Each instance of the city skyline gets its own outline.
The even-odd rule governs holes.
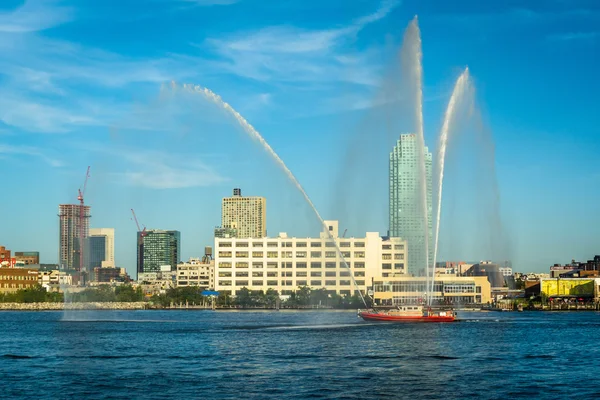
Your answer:
[[[94,208],[91,226],[113,226],[119,234],[116,261],[130,271],[135,262],[133,232],[137,231],[128,213],[134,207],[145,225],[181,229],[185,259],[200,254],[203,245],[212,243],[212,228],[219,223],[218,207],[221,195],[235,186],[269,198],[269,232],[287,231],[301,237],[314,229],[315,222],[298,210],[297,194],[277,174],[265,155],[234,135],[236,128],[224,117],[208,114],[197,100],[198,117],[187,123],[166,124],[172,131],[168,137],[152,135],[152,125],[166,127],[160,118],[175,119],[172,109],[157,101],[161,84],[174,80],[202,83],[220,93],[260,130],[298,177],[324,218],[352,222],[357,210],[342,211],[334,199],[343,183],[336,182],[336,173],[346,167],[343,156],[350,132],[364,113],[378,105],[376,93],[402,34],[402,27],[418,13],[423,35],[425,74],[425,141],[433,151],[442,112],[458,70],[468,64],[477,83],[479,98],[487,111],[496,142],[496,161],[504,223],[512,246],[511,260],[522,270],[542,271],[554,263],[587,258],[596,253],[598,229],[597,168],[593,162],[599,149],[595,92],[600,88],[595,73],[598,62],[598,6],[588,1],[575,4],[523,2],[517,10],[506,2],[487,4],[468,2],[445,7],[431,2],[357,2],[338,12],[340,2],[320,3],[318,17],[307,22],[305,16],[314,14],[314,4],[296,5],[293,13],[270,1],[258,5],[245,1],[207,7],[176,1],[153,2],[140,22],[132,4],[112,5],[120,11],[120,20],[111,24],[120,40],[93,35],[90,31],[106,25],[107,9],[70,2],[27,2],[26,6],[10,3],[0,8],[0,45],[7,57],[2,62],[0,125],[1,146],[7,186],[20,188],[24,181],[44,195],[5,198],[6,222],[13,230],[5,245],[11,249],[40,251],[43,263],[56,262],[56,204],[74,203],[85,166],[93,165],[86,202]],[[370,208],[383,207],[388,190],[379,191],[376,204],[363,210],[383,234],[386,228]],[[269,14],[250,22],[239,17],[255,7]],[[241,19],[232,25],[211,23],[233,15]],[[352,226],[349,233],[359,235],[371,229]],[[206,146],[201,132],[214,132]],[[451,254],[440,254],[439,259],[457,259]],[[162,29],[172,34],[155,36]],[[302,81],[302,91],[292,81]],[[587,196],[571,195],[584,190]]]

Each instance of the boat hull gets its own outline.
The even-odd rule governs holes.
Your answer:
[[[381,313],[376,313],[362,312],[358,314],[363,320],[368,321],[386,322],[403,323],[410,323],[414,322],[427,323],[431,323],[438,322],[436,323],[453,322],[457,321],[453,315],[445,316],[434,315],[428,316],[397,316],[389,315]]]

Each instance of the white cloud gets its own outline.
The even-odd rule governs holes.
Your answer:
[[[87,151],[101,153],[114,157],[116,161],[114,165],[124,163],[121,171],[109,173],[118,183],[156,189],[171,189],[209,186],[227,182],[228,178],[222,176],[213,168],[200,160],[210,156],[196,153],[186,154],[176,154],[164,151],[135,148],[116,147],[112,146],[110,148],[99,144],[93,145],[88,144],[81,146]]]
[[[0,32],[20,33],[44,30],[61,24],[70,20],[72,16],[71,9],[64,7],[52,6],[53,1],[45,0],[27,0],[23,5],[13,10],[0,12]]]
[[[45,162],[49,165],[53,167],[59,167],[64,166],[63,162],[55,158],[51,157],[47,155],[40,149],[35,147],[27,146],[16,146],[12,145],[0,144],[0,155],[4,157],[7,155],[16,155],[20,156],[22,155],[35,157],[39,158]]]
[[[364,27],[385,17],[398,5],[399,1],[384,1],[376,12],[356,19],[349,26],[322,30],[310,30],[289,26],[274,26],[261,29],[255,32],[248,32],[223,39],[207,39],[204,44],[215,51],[222,59],[212,64],[216,72],[223,71],[244,77],[262,81],[303,82],[313,81],[322,82],[341,81],[364,85],[375,85],[373,74],[376,73],[366,54],[347,54],[344,49],[344,45],[353,40]],[[351,62],[353,68],[347,68]]]

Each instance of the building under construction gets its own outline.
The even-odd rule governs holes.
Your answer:
[[[73,204],[61,204],[59,207],[59,264],[61,270],[80,270],[82,262],[81,257],[81,252],[80,239],[89,237],[89,231],[90,206]]]

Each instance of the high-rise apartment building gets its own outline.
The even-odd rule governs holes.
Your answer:
[[[94,268],[115,268],[114,255],[114,228],[90,228],[88,238],[86,239],[86,243],[84,256],[85,260],[85,264],[89,271],[93,271]]]
[[[81,248],[85,254],[84,246],[80,246],[79,242],[81,237],[86,238],[89,236],[89,230],[90,206],[85,206],[69,204],[61,204],[59,207],[59,265],[62,270],[69,269],[80,269],[81,264],[80,259]]]
[[[432,156],[427,147],[419,150],[417,136],[413,134],[402,134],[389,157],[389,236],[394,237],[400,237],[407,240],[410,251],[408,255],[408,272],[417,275],[424,273],[427,267],[427,254],[429,254],[429,264],[433,263],[432,220]],[[425,228],[422,203],[422,184],[426,184],[427,210],[427,225]],[[421,150],[425,158],[425,182],[421,182],[419,163]],[[429,244],[428,253],[426,249],[426,238]]]
[[[233,190],[233,197],[227,197],[222,199],[222,219],[221,227],[227,229],[231,229],[231,232],[235,232],[236,237],[241,238],[261,238],[266,236],[266,199],[263,197],[242,197],[241,189],[237,188]]]
[[[171,230],[157,230],[155,229],[137,233],[137,243],[138,247],[137,258],[137,273],[153,273],[160,272],[162,266],[170,266],[171,270],[175,270],[179,261],[180,253],[180,232]]]

